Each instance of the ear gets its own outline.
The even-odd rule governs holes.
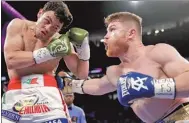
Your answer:
[[[40,9],[37,15],[37,19],[39,19],[43,13],[43,9]]]
[[[131,29],[129,30],[128,39],[133,39],[134,38],[136,34],[136,30],[135,29]]]

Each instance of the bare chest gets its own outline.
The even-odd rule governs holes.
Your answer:
[[[131,65],[131,68],[136,72],[142,73],[148,75],[152,76],[152,77],[157,79],[161,78],[165,78],[166,76],[162,69],[162,66],[158,63],[154,61],[149,58],[145,57],[142,58],[138,60],[134,63]],[[124,73],[124,70],[123,71]]]

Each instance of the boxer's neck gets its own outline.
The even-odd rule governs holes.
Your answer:
[[[145,47],[142,42],[136,41],[132,42],[131,42],[127,45],[129,45],[128,48],[129,49],[118,58],[120,59],[122,63],[131,63],[135,61],[141,56],[145,53]]]
[[[33,36],[36,38],[37,38],[36,35],[36,24],[34,23],[33,25],[29,26],[29,29],[33,32]]]

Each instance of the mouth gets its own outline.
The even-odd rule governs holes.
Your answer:
[[[44,35],[45,35],[47,34],[43,31],[40,32]]]
[[[105,50],[108,50],[108,46],[106,44],[105,46]]]
[[[105,50],[108,50],[108,46],[104,41]]]

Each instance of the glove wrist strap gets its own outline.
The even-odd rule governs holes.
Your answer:
[[[168,78],[164,79],[158,79],[153,81],[154,83],[154,92],[155,96],[154,96],[155,98],[170,99],[175,99],[176,93],[176,87],[175,82],[173,78]]]
[[[33,51],[33,57],[36,63],[36,64],[40,64],[40,63],[56,58],[52,56],[47,48],[40,48],[40,49]]]
[[[84,94],[83,89],[83,84],[85,80],[73,80],[72,83],[72,91],[80,94]]]
[[[76,47],[75,45],[76,49],[79,59],[84,60],[85,60],[85,61],[90,59],[90,49],[88,39],[88,37],[86,37],[81,45],[76,45]]]

